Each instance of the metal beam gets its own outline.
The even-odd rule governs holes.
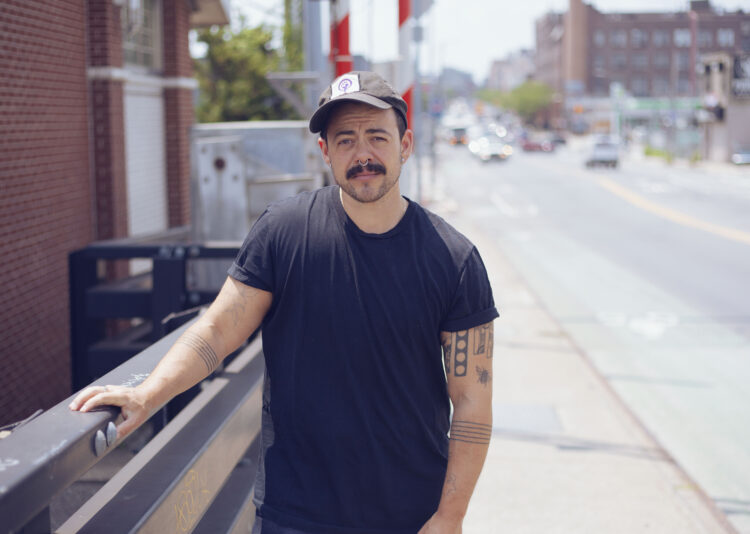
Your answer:
[[[52,498],[79,478],[113,448],[116,443],[111,439],[107,440],[108,425],[117,419],[119,412],[113,408],[106,408],[99,411],[84,413],[69,411],[68,404],[73,400],[71,396],[16,430],[9,436],[0,441],[0,523],[5,531],[17,531],[46,508]],[[95,385],[136,385],[144,380],[173,343],[191,323],[187,323],[95,382]],[[100,456],[96,456],[98,444]]]
[[[299,95],[285,85],[294,81],[305,81],[305,77],[296,78],[289,75],[296,74],[307,74],[305,73],[268,73],[266,77],[273,89],[289,103],[302,118],[311,116],[312,110],[303,100]]]
[[[102,532],[121,534],[132,532],[193,532],[237,465],[260,432],[263,365],[259,340],[245,349],[226,369],[223,375],[208,383],[201,393],[189,404],[67,522],[57,530],[57,534],[98,534]]]

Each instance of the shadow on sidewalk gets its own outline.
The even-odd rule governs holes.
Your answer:
[[[501,439],[528,442],[533,442],[554,447],[560,451],[581,452],[596,452],[643,459],[647,460],[673,463],[672,459],[661,449],[657,447],[647,447],[597,441],[565,436],[514,431],[495,428],[492,435]]]

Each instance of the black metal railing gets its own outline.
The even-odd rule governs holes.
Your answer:
[[[223,369],[204,382],[200,392],[90,499],[54,531],[58,533],[207,532],[246,532],[254,516],[251,495],[260,428],[263,364],[260,340],[256,339],[235,356]],[[119,410],[109,408],[89,413],[71,412],[68,407],[71,397],[17,428],[7,437],[0,440],[0,531],[10,533],[46,533],[52,531],[49,506],[53,498],[76,481],[87,471],[120,444],[113,431]],[[98,384],[136,385],[143,381],[183,330],[189,326],[188,322],[94,382]]]
[[[168,333],[169,325],[164,319],[172,314],[209,303],[215,298],[223,278],[213,287],[191,287],[188,283],[188,266],[194,262],[209,263],[205,260],[223,260],[226,268],[239,251],[240,243],[192,243],[187,240],[187,228],[177,228],[154,236],[97,242],[69,254],[71,341],[71,368],[73,389],[77,390],[116,367]],[[147,260],[151,269],[133,276],[129,276],[129,266],[125,266],[125,274],[117,278],[115,270],[106,268],[124,260]],[[106,330],[106,320],[125,320],[134,323],[126,328],[121,324],[115,333]]]

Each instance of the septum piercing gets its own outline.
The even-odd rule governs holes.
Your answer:
[[[357,162],[361,167],[365,167],[369,162],[369,158],[362,162],[361,160],[357,160]]]

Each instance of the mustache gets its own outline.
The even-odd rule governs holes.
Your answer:
[[[383,165],[376,163],[371,163],[369,162],[365,165],[356,165],[348,170],[347,170],[346,174],[346,178],[349,179],[364,171],[366,172],[375,173],[386,174],[386,169]]]

